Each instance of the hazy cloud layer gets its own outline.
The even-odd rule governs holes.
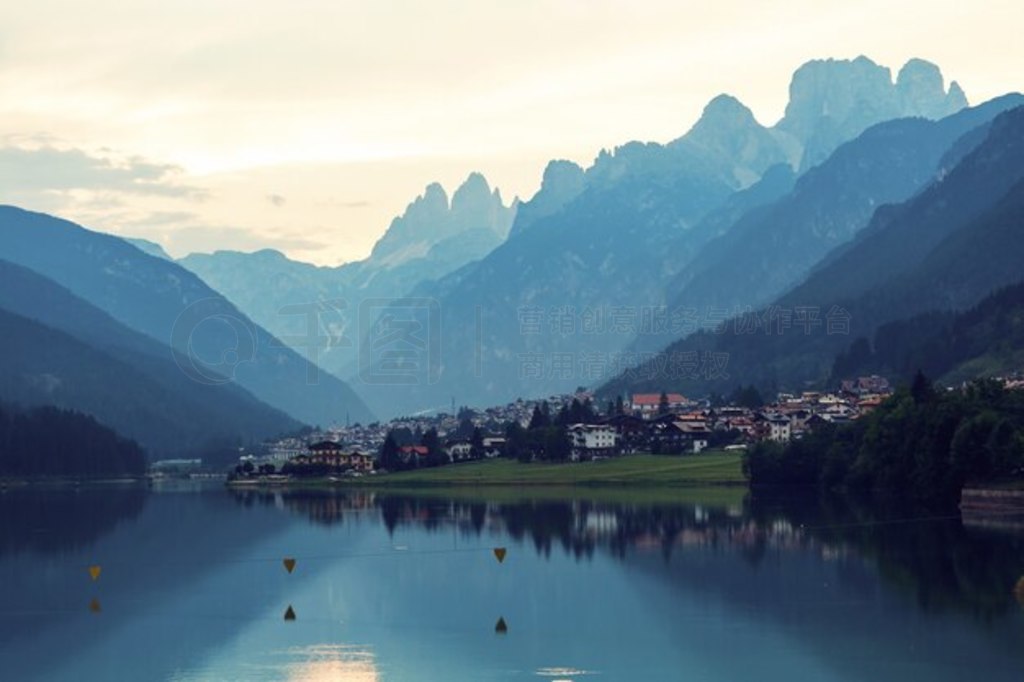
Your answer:
[[[54,192],[84,190],[179,197],[202,198],[206,193],[195,187],[179,183],[182,168],[169,164],[156,163],[137,157],[118,159],[93,155],[79,149],[61,149],[49,146],[34,148],[6,146],[0,148],[0,187],[6,192]]]

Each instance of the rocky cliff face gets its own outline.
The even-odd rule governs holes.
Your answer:
[[[795,72],[790,85],[790,98],[783,118],[776,126],[777,130],[790,134],[802,144],[803,150],[799,168],[805,169],[818,164],[842,143],[855,137],[872,125],[894,118],[916,116],[937,119],[954,113],[968,105],[963,91],[955,82],[946,90],[941,72],[937,66],[921,59],[912,59],[901,69],[894,83],[890,69],[862,56],[852,60],[814,60],[803,65]]]
[[[541,188],[529,201],[519,205],[516,219],[509,236],[514,236],[532,225],[537,221],[557,212],[582,194],[586,186],[586,173],[577,163],[566,160],[551,160],[543,172]]]
[[[908,61],[899,71],[895,86],[901,111],[907,116],[921,116],[932,119],[939,119],[965,108],[968,104],[965,94],[956,81],[951,82],[948,91],[945,89],[943,76],[938,66],[927,61],[915,58]]]
[[[768,168],[782,162],[796,163],[799,150],[787,137],[769,129],[757,122],[751,110],[734,97],[723,94],[711,100],[706,106],[699,120],[677,144],[687,144],[700,148],[713,157],[728,160],[735,180],[742,188],[755,183]]]
[[[430,184],[423,194],[410,203],[403,215],[395,218],[384,235],[377,243],[365,264],[377,267],[394,267],[410,260],[425,256],[434,245],[471,230],[484,230],[492,233],[499,244],[507,235],[514,219],[516,210],[515,204],[508,206],[504,204],[499,190],[491,190],[485,178],[480,173],[472,173],[453,195],[450,202],[444,189],[437,183]]]

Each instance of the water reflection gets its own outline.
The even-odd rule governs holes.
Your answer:
[[[219,487],[194,491],[26,491],[0,498],[5,520],[0,558],[0,677],[6,679],[351,680],[610,679],[791,679],[958,680],[984,668],[987,680],[1019,679],[1024,612],[1017,601],[1024,590],[1024,546],[1019,526],[1010,523],[980,524],[926,511],[803,498],[766,499],[687,491],[596,492],[564,497],[545,491],[488,490],[414,496],[386,491],[225,490]],[[84,569],[102,563],[102,579],[92,582]],[[296,559],[293,573],[282,561]],[[502,562],[494,549],[508,550]]]
[[[22,551],[32,551],[46,554],[88,547],[103,535],[112,531],[121,523],[136,518],[142,510],[147,492],[139,487],[58,487],[41,490],[30,486],[0,491],[0,555]]]
[[[287,655],[298,662],[289,666],[285,673],[286,679],[292,682],[337,682],[341,680],[348,682],[377,682],[380,678],[372,652],[345,645],[319,644],[311,646],[294,648],[288,651]]]
[[[889,586],[913,599],[917,607],[926,612],[958,611],[986,624],[1017,607],[1015,591],[1024,571],[1024,533],[1013,525],[966,527],[958,516],[896,505],[870,506],[839,497],[828,500],[805,496],[748,498],[742,507],[709,507],[698,504],[617,504],[585,499],[490,501],[397,495],[385,492],[276,491],[271,492],[248,490],[233,493],[240,504],[272,506],[329,526],[377,514],[391,536],[402,527],[414,527],[432,533],[458,533],[461,537],[504,536],[529,544],[539,556],[549,557],[556,548],[578,560],[590,559],[598,548],[621,560],[635,552],[656,550],[666,562],[686,548],[734,551],[753,567],[781,552],[809,552],[828,562],[870,561]]]
[[[841,498],[822,499],[793,497],[786,499],[755,500],[750,509],[752,521],[759,525],[781,523],[799,528],[801,533],[831,552],[852,552],[875,563],[884,581],[912,598],[922,611],[940,613],[951,609],[969,615],[979,622],[988,623],[1014,608],[1012,593],[1015,582],[1024,572],[1024,533],[1018,525],[1007,523],[1015,514],[994,515],[1003,522],[994,527],[965,525],[957,514],[926,509],[917,509],[894,503],[888,506],[868,505]]]

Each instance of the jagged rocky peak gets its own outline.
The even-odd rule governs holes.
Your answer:
[[[764,171],[775,164],[790,160],[781,139],[759,123],[750,109],[736,98],[727,94],[720,94],[712,99],[705,107],[699,120],[679,142],[694,145],[712,154],[714,158],[724,163],[740,187],[744,187],[756,182]]]
[[[484,176],[478,172],[472,172],[453,194],[451,207],[452,213],[477,214],[485,213],[489,208],[493,199],[489,185]]]
[[[583,193],[587,182],[586,172],[580,165],[568,160],[553,160],[548,162],[544,170],[540,188],[535,195],[526,202],[514,204],[517,210],[515,221],[510,233],[514,235],[528,228],[540,219],[556,213]]]
[[[961,87],[954,81],[946,92],[943,76],[938,66],[925,60],[912,58],[899,71],[896,81],[896,89],[899,95],[904,112],[908,115],[917,115],[935,119],[949,115],[967,106],[968,102]]]
[[[447,194],[441,185],[435,182],[428,185],[423,194],[416,197],[407,207],[403,214],[393,219],[384,235],[376,242],[371,254],[372,260],[385,260],[404,259],[402,253],[410,243],[423,241],[430,238],[430,232],[434,231],[446,224],[449,211],[449,203]]]
[[[434,182],[427,185],[423,194],[414,199],[407,208],[405,215],[407,216],[411,213],[424,213],[430,215],[437,215],[448,211],[449,207],[449,201],[447,193],[439,183]]]
[[[585,173],[582,167],[570,160],[552,160],[547,165],[543,173],[540,192],[558,198],[568,197],[573,198],[582,191],[585,181]]]
[[[875,107],[894,113],[895,105],[891,72],[888,68],[877,64],[866,57],[860,56],[853,60],[826,59],[809,61],[801,66],[794,72],[789,89],[789,98],[784,117],[777,126],[802,138],[808,137],[819,127],[820,119],[827,118],[839,123],[859,114],[861,108],[873,103]]]
[[[958,108],[962,109],[969,106],[969,102],[964,91],[956,80],[951,81],[949,89],[947,93],[947,99],[952,102],[958,104]]]
[[[404,214],[394,219],[386,232],[374,247],[370,258],[388,265],[394,265],[422,255],[439,242],[471,229],[489,229],[504,237],[508,232],[515,214],[515,207],[505,207],[498,189],[492,190],[482,173],[474,172],[454,192],[449,203],[448,195],[439,183],[432,183],[407,208]]]
[[[732,95],[722,93],[710,100],[704,109],[700,118],[691,130],[691,134],[698,134],[704,131],[719,131],[725,129],[745,129],[759,126],[751,110]]]
[[[937,66],[921,59],[912,59],[901,69],[894,83],[890,68],[878,64],[863,55],[852,60],[830,59],[810,61],[798,68],[793,76],[790,87],[790,98],[783,118],[775,128],[794,136],[805,147],[801,167],[806,168],[823,160],[839,145],[855,137],[872,125],[895,118],[911,116],[941,118],[966,106],[966,99],[959,85],[951,85],[949,92],[944,89],[942,73]]]
[[[480,172],[472,172],[453,195],[451,209],[451,232],[455,234],[474,229],[489,229],[504,237],[508,232],[514,217],[514,208],[504,206],[500,191],[496,188],[492,191],[485,177]]]

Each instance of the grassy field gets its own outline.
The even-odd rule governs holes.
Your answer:
[[[651,486],[666,487],[741,486],[747,484],[741,470],[741,455],[734,453],[708,453],[696,456],[671,456],[633,455],[591,462],[558,464],[544,463],[523,463],[504,459],[458,464],[435,468],[397,473],[360,479],[360,484],[405,488],[435,486],[556,486],[564,487],[583,486]]]

